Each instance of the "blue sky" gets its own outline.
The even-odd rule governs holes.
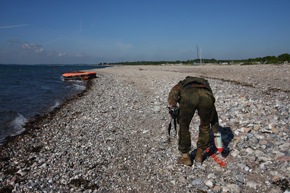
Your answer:
[[[273,55],[277,56],[284,53],[290,53],[290,0],[178,0],[76,0],[72,1],[66,0],[0,0],[0,63],[5,64],[71,64],[80,63],[91,64],[103,62],[134,61],[183,60],[197,59],[197,45],[200,50],[202,58],[227,59],[243,59]]]

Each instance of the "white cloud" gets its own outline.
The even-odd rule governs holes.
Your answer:
[[[12,54],[13,54],[13,57],[7,55],[4,57],[0,57],[3,62],[5,59],[5,57],[8,58],[6,63],[19,63],[18,59],[19,60],[24,63],[96,63],[98,59],[95,54],[93,55],[87,55],[89,54],[79,52],[75,53],[71,52],[67,52],[66,50],[57,50],[51,49],[44,45],[32,42],[26,42],[21,40],[15,39],[11,39],[7,41],[10,45],[10,48],[14,50]],[[10,62],[12,57],[14,62]]]
[[[61,57],[66,56],[68,54],[64,52],[60,53],[58,53],[58,56]]]
[[[117,45],[116,46],[120,49],[127,49],[125,50],[133,48],[133,45],[129,43],[125,43],[119,42],[115,44]]]
[[[40,45],[39,45],[32,43],[23,43],[21,47],[26,50],[31,50],[35,52],[35,53],[39,53],[44,51],[44,48]]]
[[[0,29],[6,29],[17,28],[29,26],[28,24],[20,24],[18,25],[14,25],[4,26],[0,26]]]
[[[80,53],[74,55],[77,57],[83,57],[83,54],[78,54]]]
[[[24,43],[23,45],[22,43],[22,48],[25,49],[33,49],[37,47],[39,47],[35,44]]]
[[[33,43],[22,43],[21,46],[22,49],[30,51],[32,53],[39,55],[51,56],[55,56],[62,57],[67,55],[68,54],[64,52],[60,52],[52,50],[48,50],[46,49],[41,45]]]

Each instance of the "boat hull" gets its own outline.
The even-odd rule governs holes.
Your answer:
[[[64,79],[65,80],[88,80],[94,78],[96,78],[96,73],[94,72],[70,72],[62,74],[62,76]]]

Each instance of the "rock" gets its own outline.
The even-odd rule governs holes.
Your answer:
[[[242,70],[237,73],[214,73],[215,78],[209,78],[216,100],[216,106],[219,116],[224,145],[230,154],[217,154],[217,157],[226,161],[227,167],[222,167],[211,157],[206,157],[202,165],[202,169],[195,166],[189,167],[177,163],[177,158],[181,155],[177,148],[178,136],[174,137],[175,132],[169,137],[167,132],[170,116],[166,108],[168,93],[172,86],[188,75],[195,75],[210,76],[211,73],[200,74],[190,66],[177,67],[165,66],[119,66],[100,70],[99,78],[92,81],[92,86],[85,95],[69,101],[54,114],[44,118],[34,125],[39,129],[34,129],[3,147],[0,147],[0,187],[7,187],[10,183],[9,191],[20,192],[113,192],[117,190],[121,192],[269,192],[281,191],[287,186],[290,171],[289,162],[289,116],[290,112],[289,93],[280,91],[271,91],[269,86],[265,82],[273,84],[273,72],[282,66],[258,65],[256,71],[256,75],[247,79],[243,78],[236,82]],[[190,129],[192,140],[192,149],[196,148],[199,124],[199,120],[196,114],[190,125]],[[273,68],[270,75],[266,78],[259,79],[264,72],[264,68]],[[250,66],[228,66],[227,68],[239,69],[250,68]],[[250,80],[251,86],[244,86],[245,80]],[[230,78],[221,76],[224,74],[235,77]],[[247,78],[253,71],[247,71]],[[200,70],[208,68],[203,66]],[[290,84],[285,82],[285,87]],[[290,66],[286,66],[290,72]],[[172,71],[173,67],[177,72]]]
[[[233,157],[237,157],[238,156],[240,152],[236,150],[235,150],[230,153]]]
[[[236,177],[237,181],[243,184],[244,182],[245,184],[245,176],[241,174],[240,174],[236,175]]]
[[[199,186],[203,185],[203,183],[202,179],[195,179],[190,183],[194,186]]]
[[[212,181],[208,180],[206,180],[205,183],[205,185],[209,187],[210,188],[212,188],[214,185]]]
[[[180,176],[178,181],[181,183],[185,183],[186,181],[186,180],[184,176]]]
[[[279,161],[290,161],[290,156],[281,156],[276,159]]]
[[[279,134],[279,129],[272,127],[271,130],[274,134]]]
[[[240,193],[241,191],[238,185],[234,184],[228,184],[224,187],[223,188],[223,192],[227,193],[226,192],[236,193]]]
[[[255,190],[257,189],[258,184],[255,182],[251,181],[247,181],[246,184],[246,186]]]

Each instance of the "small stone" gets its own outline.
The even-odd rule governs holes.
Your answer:
[[[255,125],[257,126],[254,126],[253,130],[257,131],[260,130],[261,126],[259,125]]]
[[[178,180],[179,182],[184,183],[186,182],[186,180],[184,176],[180,176]]]
[[[276,128],[271,128],[272,132],[275,134],[279,134],[279,130]]]
[[[279,161],[290,161],[290,156],[281,156],[276,159]]]
[[[281,193],[281,189],[280,188],[276,188],[275,187],[271,188],[269,192],[272,193]],[[287,192],[287,190],[283,193],[290,193],[290,192]]]
[[[28,173],[22,170],[19,170],[15,173],[18,174],[21,176],[23,176],[27,174]]]
[[[208,180],[206,182],[205,180],[205,185],[209,187],[210,188],[212,188],[214,185],[212,181]]]
[[[247,187],[255,189],[257,188],[257,183],[253,181],[248,181],[246,184]]]
[[[240,174],[236,175],[236,178],[238,182],[243,183],[245,182],[245,176]]]
[[[251,148],[247,148],[246,151],[248,154],[253,154],[254,150]]]
[[[264,145],[265,145],[269,142],[266,140],[261,140],[260,142],[259,140],[259,144]]]
[[[241,192],[240,187],[236,184],[228,184],[227,187],[229,191],[226,192],[235,193],[240,193]]]
[[[213,188],[213,191],[216,192],[220,192],[223,188],[223,187],[219,185],[215,185]]]
[[[196,179],[191,182],[193,186],[198,186],[203,185],[203,181],[200,179]]]
[[[237,157],[239,154],[240,153],[236,150],[233,151],[229,153],[234,157]]]
[[[290,93],[277,90],[271,90],[280,75],[279,70],[290,73],[290,65],[233,65],[225,66],[234,72],[226,74],[216,72],[215,66],[211,66],[209,71],[203,74],[196,70],[200,66],[165,66],[165,74],[158,70],[164,66],[121,66],[104,69],[105,73],[100,73],[101,77],[92,82],[92,87],[85,95],[67,103],[48,119],[44,117],[37,126],[40,129],[33,129],[18,140],[14,140],[0,151],[0,187],[11,184],[14,192],[36,192],[40,190],[44,192],[113,192],[117,190],[121,192],[141,192],[145,190],[156,192],[224,192],[277,192],[282,193],[281,187],[271,182],[275,181],[286,185],[290,172],[289,161],[290,157],[289,123],[290,105],[289,101]],[[220,167],[211,156],[204,160],[202,170],[195,165],[191,168],[177,164],[176,160],[180,153],[178,149],[178,134],[174,138],[174,128],[169,139],[167,128],[171,118],[166,108],[168,94],[173,85],[188,75],[206,76],[211,77],[211,70],[216,79],[209,78],[216,101],[216,107],[219,115],[220,127],[223,136],[224,144],[230,152],[226,157],[227,167]],[[199,131],[199,118],[196,112],[190,126],[192,148],[196,148]],[[282,75],[284,84],[279,83],[279,87],[290,87],[290,78]],[[248,69],[245,76],[239,70],[236,74],[236,69],[252,68],[257,74]],[[29,151],[34,147],[45,147],[40,151]],[[244,86],[245,82],[252,86]],[[265,71],[270,67],[272,71]],[[202,68],[208,68],[205,64]]]
[[[153,110],[155,113],[160,112],[160,108],[161,110],[160,106],[154,106]]]
[[[210,179],[215,178],[215,174],[211,173],[207,175],[207,178]]]

